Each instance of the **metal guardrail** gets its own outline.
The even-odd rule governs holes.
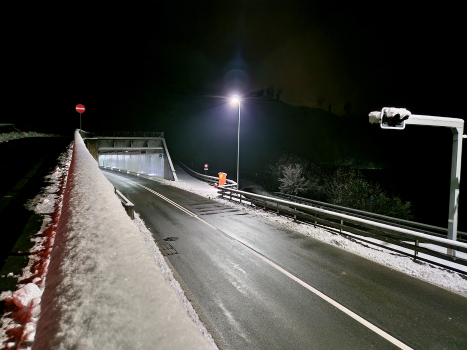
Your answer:
[[[95,135],[99,136],[108,137],[144,137],[144,138],[148,137],[152,137],[163,138],[164,136],[164,132],[147,132],[119,131],[100,131],[95,133]]]
[[[114,187],[115,193],[118,197],[122,203],[127,213],[132,220],[134,220],[134,204],[127,199],[116,187]]]
[[[184,170],[192,176],[202,181],[203,181],[211,183],[219,183],[219,178],[214,176],[205,175],[198,173],[191,169],[180,161],[180,160],[174,158],[174,161]],[[234,181],[229,179],[226,179],[227,184],[229,184],[225,186],[228,187],[236,186],[238,184]]]
[[[370,237],[385,242],[406,248],[414,251],[414,258],[427,261],[465,274],[465,271],[432,262],[431,260],[424,259],[419,257],[417,253],[422,253],[462,265],[467,266],[467,260],[456,256],[420,246],[420,243],[426,243],[453,250],[467,253],[467,243],[455,241],[433,235],[415,231],[411,229],[396,226],[381,222],[377,222],[373,218],[369,219],[316,207],[286,200],[251,193],[232,189],[222,186],[217,188],[222,197],[229,196],[230,198],[235,197],[241,201],[246,199],[253,205],[271,209],[294,217],[305,221],[314,222],[315,225],[321,225],[338,229],[343,235],[345,231],[361,236]]]
[[[282,198],[289,199],[295,202],[306,204],[320,208],[327,209],[343,213],[352,214],[355,216],[363,218],[367,218],[377,222],[386,223],[398,227],[410,229],[419,232],[442,237],[447,237],[448,229],[431,225],[411,221],[387,216],[379,214],[336,205],[305,198],[278,192],[275,192],[274,195]],[[458,231],[458,241],[467,243],[467,233],[465,232]]]

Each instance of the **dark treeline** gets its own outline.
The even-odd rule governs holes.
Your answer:
[[[337,205],[404,219],[413,219],[411,203],[402,199],[398,196],[387,191],[378,182],[370,181],[355,167],[342,165],[318,165],[296,155],[286,153],[273,156],[259,180],[260,184],[267,190],[273,192],[279,191],[285,193],[304,197]]]

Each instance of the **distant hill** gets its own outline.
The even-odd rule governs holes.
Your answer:
[[[241,107],[240,168],[241,178],[256,181],[273,155],[277,153],[289,152],[320,164],[352,164],[358,167],[368,179],[379,182],[383,188],[413,203],[416,220],[445,227],[447,222],[452,146],[452,132],[447,128],[408,126],[403,130],[383,130],[377,125],[368,124],[368,113],[361,115],[340,116],[318,108],[293,106],[270,98],[254,96],[243,100]],[[213,93],[198,93],[190,91],[148,91],[136,95],[132,111],[119,111],[132,118],[113,118],[112,112],[102,119],[95,119],[115,130],[140,131],[163,131],[171,154],[198,172],[204,173],[202,164],[209,163],[208,175],[216,175],[220,171],[228,173],[227,178],[236,179],[237,162],[238,107],[230,105],[226,99]],[[467,231],[466,223],[461,218],[466,217],[467,205],[463,204],[461,189],[459,230]],[[464,151],[463,174],[467,165]],[[375,110],[383,108],[378,105]]]
[[[260,171],[274,153],[289,152],[308,159],[312,162],[333,164],[338,163],[353,163],[365,167],[373,167],[381,162],[377,148],[373,143],[376,138],[367,116],[339,116],[319,108],[297,107],[275,100],[266,98],[256,98],[242,102],[241,108],[241,122],[240,153],[241,169],[250,173]],[[193,163],[198,170],[205,163],[212,163],[214,172],[224,168],[224,171],[236,172],[238,111],[236,106],[231,106],[227,103],[219,106],[203,108],[202,104],[198,105],[200,112],[191,114],[182,119],[184,124],[175,125],[168,133],[168,140],[173,143],[172,147],[176,155],[187,164]]]

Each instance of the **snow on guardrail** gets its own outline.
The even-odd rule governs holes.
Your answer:
[[[185,311],[173,288],[167,283],[147,248],[138,228],[126,214],[110,183],[100,171],[96,162],[87,150],[79,133],[75,131],[75,142],[61,216],[58,226],[41,303],[41,315],[37,325],[36,337],[33,345],[33,349],[72,348],[104,349],[157,348],[175,348],[208,349],[212,348]]]
[[[425,241],[439,244],[447,247],[465,252],[467,252],[467,243],[465,243],[426,234],[415,231],[378,222],[329,210],[311,206],[276,198],[247,192],[223,187],[222,185],[217,188],[224,194],[225,191],[236,193],[242,195],[246,198],[252,197],[251,198],[263,200],[285,205],[293,208],[302,209],[319,213],[341,220],[342,219],[352,223],[362,224],[366,226],[389,230],[412,237],[416,237]]]

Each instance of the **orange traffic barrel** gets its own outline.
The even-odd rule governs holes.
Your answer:
[[[222,186],[226,184],[226,178],[227,174],[222,172],[220,172],[219,174],[218,172],[219,178],[219,186]]]

